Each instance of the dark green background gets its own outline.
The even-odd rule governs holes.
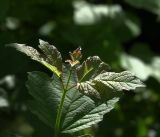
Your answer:
[[[90,130],[84,132],[90,132],[97,137],[160,137],[160,50],[160,0],[88,0],[80,6],[78,8],[82,10],[87,6],[96,21],[89,24],[84,23],[90,20],[90,17],[85,17],[83,23],[81,18],[80,21],[84,24],[77,24],[74,19],[76,10],[74,6],[75,0],[1,0],[0,3],[0,133],[5,132],[18,134],[25,137],[52,137],[52,130],[47,127],[32,114],[27,110],[26,103],[30,98],[30,97],[25,87],[25,82],[27,78],[27,72],[35,70],[43,71],[51,73],[39,64],[33,61],[5,45],[11,43],[25,43],[36,48],[38,44],[38,39],[42,39],[56,46],[61,52],[64,59],[68,58],[68,52],[71,51],[81,45],[84,59],[89,56],[97,55],[101,57],[101,59],[111,65],[113,71],[117,72],[128,69],[134,71],[138,76],[147,77],[143,80],[147,87],[143,89],[139,89],[134,92],[125,92],[116,108],[105,116],[103,121],[99,123],[99,125]],[[99,15],[95,9],[96,8],[101,8],[102,4],[111,10],[105,15]],[[121,63],[131,56],[135,57],[136,61],[131,60],[131,64],[126,67]],[[2,100],[8,101],[9,105],[4,107]],[[128,55],[121,59],[121,57],[125,53]],[[136,62],[141,62],[142,67]],[[119,6],[115,10],[114,6]],[[156,63],[153,61],[156,57]],[[148,77],[145,76],[149,73]],[[1,133],[0,136],[4,137]],[[9,78],[15,78],[10,80]],[[84,13],[87,14],[86,10]]]

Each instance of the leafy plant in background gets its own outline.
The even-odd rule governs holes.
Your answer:
[[[138,87],[144,87],[144,85],[138,78],[128,71],[124,71],[119,73],[111,72],[109,66],[105,63],[97,56],[89,57],[81,64],[80,63],[82,56],[81,52],[81,48],[78,48],[72,52],[69,53],[71,58],[65,61],[66,63],[62,63],[62,57],[60,53],[57,48],[47,42],[40,40],[39,48],[41,49],[41,52],[29,46],[22,44],[14,44],[13,47],[29,56],[34,60],[39,62],[48,68],[53,74],[51,78],[46,74],[42,72],[37,71],[28,73],[28,80],[26,85],[33,99],[28,102],[28,106],[33,113],[39,117],[39,119],[49,126],[54,129],[54,137],[58,137],[62,135],[60,134],[67,133],[72,134],[76,132],[90,127],[95,124],[103,120],[103,115],[107,113],[114,108],[115,103],[118,101],[121,93],[123,93],[119,91],[128,90],[133,90]]]

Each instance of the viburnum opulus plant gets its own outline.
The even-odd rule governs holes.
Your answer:
[[[54,137],[59,137],[65,133],[70,134],[84,129],[90,127],[94,124],[96,124],[103,119],[103,115],[107,113],[114,108],[115,103],[118,102],[120,93],[125,90],[133,90],[138,87],[144,87],[144,85],[138,78],[128,71],[124,71],[119,73],[111,72],[109,66],[105,63],[97,56],[89,57],[82,63],[80,63],[80,59],[82,58],[81,49],[79,48],[69,53],[71,58],[70,60],[66,60],[64,64],[62,61],[62,57],[60,53],[57,48],[47,42],[40,40],[39,43],[40,52],[33,48],[29,46],[22,44],[14,44],[13,47],[29,56],[34,60],[39,62],[45,66],[53,72],[53,76],[49,76],[45,73],[36,71],[28,73],[28,80],[26,85],[33,99],[28,102],[28,106],[33,113],[39,117],[39,119],[49,126],[54,129]]]

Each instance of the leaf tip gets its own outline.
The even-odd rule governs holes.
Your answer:
[[[8,44],[4,45],[7,47],[11,47],[16,48],[24,46],[26,44],[13,43]]]
[[[39,39],[39,44],[42,45],[47,43],[49,43],[41,39]]]

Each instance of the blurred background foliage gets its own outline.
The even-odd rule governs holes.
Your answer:
[[[9,134],[14,133],[24,137],[51,137],[53,131],[44,125],[38,118],[31,114],[25,104],[30,97],[25,86],[25,82],[27,78],[27,72],[37,70],[51,73],[39,64],[22,55],[14,50],[4,46],[9,43],[24,43],[37,48],[39,38],[55,45],[62,53],[64,59],[68,59],[68,52],[80,46],[83,48],[83,59],[89,56],[96,55],[100,56],[102,60],[111,65],[113,71],[129,70],[136,74],[140,79],[144,81],[147,86],[145,89],[138,89],[134,92],[125,92],[123,97],[114,110],[105,116],[103,121],[98,125],[83,132],[90,133],[97,137],[160,137],[160,37],[160,0],[73,0],[28,0],[24,1],[20,0],[1,0],[0,3],[0,137],[4,137],[4,132]]]

